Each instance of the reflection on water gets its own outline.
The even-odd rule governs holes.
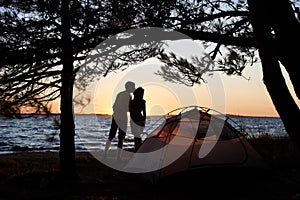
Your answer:
[[[53,115],[49,117],[39,116],[40,117],[19,119],[5,118],[4,116],[0,116],[0,153],[8,153],[18,151],[59,151],[59,130],[54,121],[58,117]],[[110,126],[111,118],[110,116],[78,115],[75,116],[75,144],[76,151],[82,151],[103,149],[107,138]],[[236,122],[250,135],[268,134],[274,136],[287,136],[284,127],[280,118],[266,117],[247,117],[233,116],[232,119]],[[155,127],[154,125],[160,117],[149,117],[146,122],[145,133],[150,133]],[[124,148],[133,147],[133,137],[130,133],[130,127],[128,127],[128,133],[124,142]],[[117,139],[112,141],[111,148],[116,148]]]

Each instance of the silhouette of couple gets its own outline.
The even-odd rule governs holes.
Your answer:
[[[130,112],[130,125],[132,133],[134,136],[134,143],[135,151],[138,149],[142,142],[140,135],[142,133],[145,126],[146,116],[146,102],[143,98],[144,90],[141,86],[135,89],[135,82],[128,81],[125,85],[125,90],[117,94],[115,101],[113,105],[113,112],[111,125],[108,138],[106,143],[105,150],[105,156],[109,149],[112,139],[115,138],[118,129],[118,141],[117,158],[120,159],[121,157],[121,153],[123,146],[123,142],[126,135],[127,129],[127,124],[128,120],[127,117],[127,113]],[[133,97],[132,99],[131,93],[133,93]]]

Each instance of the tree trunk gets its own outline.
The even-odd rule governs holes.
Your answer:
[[[70,21],[70,17],[69,8],[70,0],[63,0],[61,7],[61,19],[62,27],[61,25],[62,41],[62,58],[63,67],[61,76],[62,80],[61,91],[61,115],[60,144],[60,164],[62,175],[68,178],[73,178],[77,177],[76,169],[75,164],[75,143],[74,139],[75,133],[75,128],[73,110],[73,86],[74,82],[73,67],[74,58],[73,58],[71,42]]]
[[[278,43],[279,60],[285,68],[288,73],[296,94],[299,99],[300,97],[300,70],[296,67],[300,68],[299,60],[298,55],[299,57],[300,37],[300,24],[295,15],[292,7],[288,0],[279,0],[270,2],[269,6],[270,10],[270,18],[274,32],[275,32],[276,40]],[[296,51],[294,48],[291,47],[296,47]]]
[[[255,34],[263,71],[263,80],[268,92],[279,115],[283,123],[288,134],[299,150],[300,148],[300,137],[298,128],[298,124],[300,120],[300,114],[299,109],[292,96],[286,84],[285,80],[281,71],[279,61],[280,55],[279,50],[280,46],[278,41],[281,38],[274,38],[270,32],[275,30],[272,24],[272,19],[271,10],[269,10],[268,3],[273,3],[259,0],[248,0],[249,9],[250,11],[251,23]],[[296,71],[294,67],[292,71]],[[277,15],[281,15],[278,12]]]

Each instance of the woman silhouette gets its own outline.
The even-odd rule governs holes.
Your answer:
[[[138,87],[133,93],[133,99],[130,99],[129,103],[130,121],[131,131],[134,136],[134,142],[135,152],[139,148],[142,142],[141,137],[141,133],[142,135],[145,126],[146,116],[146,102],[143,98],[144,93],[144,89],[142,87]]]

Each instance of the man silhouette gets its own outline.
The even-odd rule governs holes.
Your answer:
[[[123,142],[126,135],[128,118],[127,120],[127,113],[129,110],[129,101],[131,98],[131,94],[135,89],[135,83],[130,81],[129,81],[125,83],[125,90],[118,93],[112,108],[113,108],[113,112],[111,125],[109,133],[109,136],[106,143],[105,150],[105,156],[111,144],[112,139],[116,136],[116,133],[118,129],[118,141],[117,158],[120,159],[123,146]]]

